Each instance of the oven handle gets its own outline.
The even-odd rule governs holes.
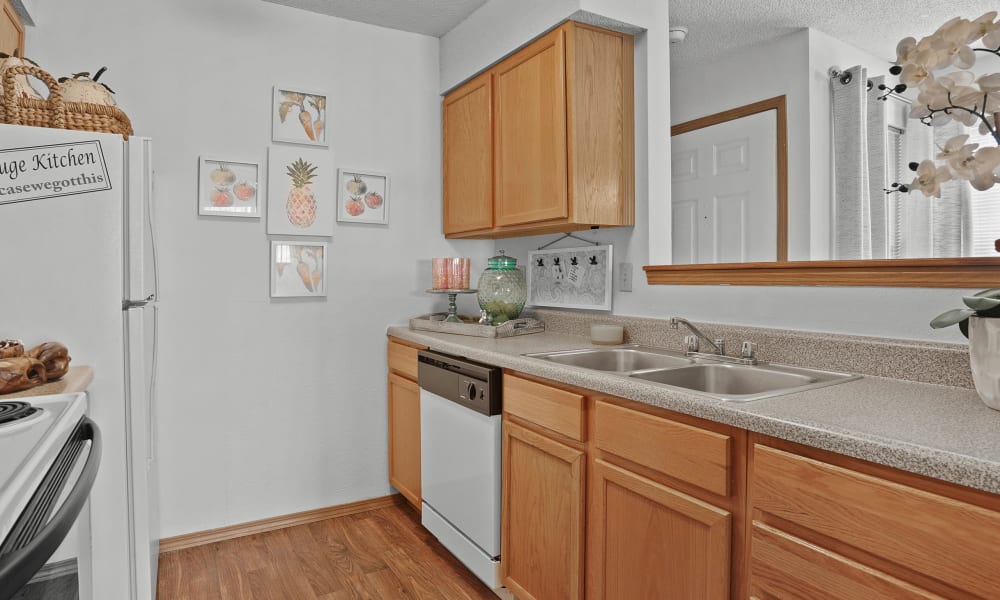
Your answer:
[[[8,600],[20,591],[53,554],[66,536],[82,510],[89,496],[98,471],[102,451],[101,434],[97,425],[87,417],[83,417],[77,430],[80,442],[92,441],[86,463],[73,489],[50,521],[29,541],[23,546],[0,557],[0,600]]]

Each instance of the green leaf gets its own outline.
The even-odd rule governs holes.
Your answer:
[[[1000,306],[1000,299],[994,297],[976,296],[967,296],[962,298],[967,307],[972,309],[978,312],[982,311],[986,311]]]
[[[930,322],[930,326],[936,329],[951,326],[961,322],[976,314],[974,310],[966,308],[964,309],[954,309],[947,311],[936,317]]]

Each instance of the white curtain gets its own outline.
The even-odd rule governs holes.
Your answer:
[[[867,68],[856,66],[847,70],[849,81],[842,77],[831,78],[833,129],[833,259],[852,259],[885,258],[889,256],[889,218],[884,190],[886,178],[887,128],[884,102],[878,100],[880,77],[872,81],[872,90],[868,90]]]

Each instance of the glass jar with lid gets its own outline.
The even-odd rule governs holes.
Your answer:
[[[502,250],[500,254],[488,259],[488,267],[482,274],[478,282],[478,302],[481,309],[486,312],[491,325],[499,325],[520,315],[526,300],[526,282],[523,274],[517,267],[517,259],[505,256]]]

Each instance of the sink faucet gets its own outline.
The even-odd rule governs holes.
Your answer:
[[[697,337],[693,340],[688,340],[686,349],[690,352],[698,352],[698,339],[705,341],[714,349],[714,353],[720,355],[724,355],[724,340],[720,338],[713,341],[687,320],[679,317],[671,317],[669,321],[669,325],[671,329],[677,329],[679,323],[684,325]]]

